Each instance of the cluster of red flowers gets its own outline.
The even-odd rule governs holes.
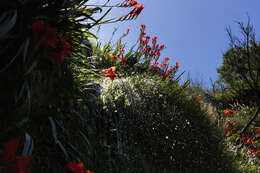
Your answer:
[[[112,82],[116,79],[117,75],[115,72],[116,68],[114,65],[113,67],[112,67],[108,69],[103,70],[103,71],[105,74],[105,76],[109,77],[112,83],[114,83]]]
[[[134,6],[138,4],[136,0],[126,0],[119,6],[124,7],[129,7]]]
[[[121,60],[119,61],[125,65],[127,62],[127,60],[124,55],[125,51],[125,49],[119,48],[118,50],[119,54],[117,55],[110,55],[110,59],[113,61]],[[127,35],[130,29],[128,27],[127,31]]]
[[[251,155],[258,156],[260,154],[260,150],[256,150],[256,146],[255,148],[253,138],[256,138],[260,133],[260,129],[259,129],[253,134],[255,135],[251,138],[247,136],[246,137],[243,133],[240,137],[240,141],[243,142],[244,142],[249,146],[250,150],[249,151]],[[232,134],[232,130],[231,129],[233,125],[234,124],[230,121],[228,121],[227,120],[226,125],[224,129],[224,135],[229,136],[233,135]],[[224,111],[225,116],[226,115],[230,115],[235,113],[230,109],[228,109]]]
[[[43,25],[43,22],[41,20],[34,21],[36,22],[32,24],[31,29],[31,36],[33,41],[38,42],[40,41],[41,45],[45,51],[46,49],[52,53],[50,57],[52,57],[50,59],[53,64],[58,64],[63,62],[66,57],[71,56],[72,52],[72,48],[68,41],[68,40],[70,36],[68,35],[61,36],[57,36],[57,30],[55,27],[47,26]]]
[[[231,136],[233,132],[232,133],[231,127],[232,129],[233,123],[231,121],[227,121],[229,122],[226,122],[226,126],[225,126],[223,134],[227,136]]]
[[[31,171],[28,167],[28,165],[33,157],[35,157],[33,155],[25,156],[16,156],[15,154],[18,148],[19,144],[19,140],[17,139],[12,139],[3,145],[3,150],[0,154],[0,165],[11,165],[8,168],[7,172],[10,173],[30,173]],[[94,173],[89,170],[84,171],[83,168],[83,164],[82,162],[78,163],[75,162],[77,161],[70,161],[64,168],[63,173]]]
[[[142,4],[139,6],[138,2],[135,6],[134,4],[134,9],[131,10],[127,16],[133,17],[137,17],[141,12],[144,8],[143,4]]]
[[[243,133],[241,136],[240,141],[246,141],[246,144],[249,145],[250,149],[250,154],[257,156],[260,154],[260,150],[256,150],[256,147],[255,149],[253,138],[256,138],[260,133],[260,129],[259,129],[253,134],[255,135],[251,138],[248,138],[250,137],[244,135]]]
[[[3,145],[3,150],[0,154],[0,164],[3,165],[10,165],[12,166],[8,169],[8,173],[29,173],[30,171],[28,167],[27,166],[33,157],[32,155],[26,156],[16,156],[15,154],[18,148],[19,142],[19,140],[17,139],[13,139]]]
[[[175,73],[179,67],[179,62],[175,62],[177,63],[173,66],[172,65],[169,69],[169,61],[172,60],[168,57],[166,57],[162,60],[161,65],[158,61],[161,55],[161,51],[166,47],[165,44],[159,45],[157,42],[157,38],[156,36],[152,38],[152,44],[150,46],[149,43],[152,37],[148,36],[145,32],[146,26],[147,25],[141,24],[139,40],[139,51],[143,53],[146,60],[147,59],[152,59],[152,62],[150,62],[150,68],[157,67],[159,68],[156,68],[164,73],[164,75],[160,77],[164,79],[170,80],[169,76]]]
[[[64,168],[63,173],[94,173],[89,170],[85,170],[84,172],[83,166],[84,166],[83,162],[77,163],[76,161],[72,161],[68,163]]]

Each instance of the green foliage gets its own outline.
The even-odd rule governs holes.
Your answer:
[[[231,47],[223,56],[223,62],[222,66],[217,69],[217,70],[220,75],[220,79],[226,86],[229,91],[230,95],[228,96],[234,97],[239,103],[243,103],[249,105],[254,105],[259,104],[260,94],[259,96],[260,86],[260,69],[260,63],[259,59],[260,51],[260,45],[256,39],[255,40],[255,35],[253,27],[250,23],[250,19],[246,26],[242,23],[238,22],[242,34],[242,38],[238,38],[232,35],[231,29],[228,29],[228,33],[230,38],[230,43]]]
[[[117,151],[131,156],[133,152],[133,148],[138,150],[143,155],[138,160],[145,158],[146,164],[150,172],[172,172],[172,170],[179,172],[232,172],[232,164],[228,165],[225,161],[225,157],[221,150],[220,137],[216,129],[212,128],[210,121],[206,117],[205,111],[201,110],[200,106],[195,99],[191,101],[185,94],[183,86],[179,86],[178,82],[166,82],[156,77],[150,77],[146,75],[139,75],[115,80],[112,86],[103,85],[102,97],[105,107],[105,112],[102,117],[107,129],[109,145],[115,148]]]

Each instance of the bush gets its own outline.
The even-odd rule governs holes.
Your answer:
[[[184,86],[180,86],[177,82],[163,81],[159,78],[145,75],[139,75],[115,80],[113,84],[106,86],[105,84],[101,94],[105,107],[105,111],[102,117],[104,122],[108,124],[107,132],[109,137],[110,145],[121,154],[132,155],[137,148],[142,156],[138,160],[145,160],[145,163],[148,165],[150,172],[172,172],[173,169],[176,172],[232,172],[232,165],[223,154],[223,147],[220,142],[221,138],[218,134],[217,130],[212,127],[210,122],[206,117],[206,112],[200,108],[199,103],[194,99],[189,99],[185,92]]]

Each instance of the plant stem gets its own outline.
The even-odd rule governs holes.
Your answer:
[[[256,118],[260,110],[260,108],[259,106],[255,114],[246,125],[245,125],[240,133],[241,136],[248,128]]]

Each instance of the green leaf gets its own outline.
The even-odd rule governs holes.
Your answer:
[[[37,66],[38,62],[39,61],[34,61],[30,67],[25,74],[26,75],[27,75]]]
[[[65,157],[66,161],[69,161],[70,159],[68,154],[65,148],[59,140],[57,140],[57,143],[63,152]]]
[[[9,12],[10,14],[10,16],[6,18],[3,22],[0,23],[0,40],[13,28],[16,22],[17,14],[17,10],[14,10]]]
[[[30,40],[28,37],[25,41],[24,45],[23,56],[24,59],[23,59],[25,63],[25,61],[28,51],[28,49],[30,44]]]
[[[2,23],[2,22],[6,17],[8,14],[8,12],[4,12],[0,17],[0,23]]]
[[[93,24],[91,27],[95,26],[99,24],[99,22],[101,22],[106,15],[113,9],[111,7],[108,11],[107,9],[107,12]]]
[[[27,133],[25,133],[25,142],[22,154],[24,156],[33,154],[32,153],[34,145],[33,140],[29,134]]]
[[[16,54],[7,65],[0,70],[0,73],[4,71],[9,68],[9,67],[14,61],[17,57],[22,51],[24,46],[24,42],[20,47]]]
[[[56,144],[58,143],[57,135],[56,126],[54,121],[52,117],[48,117],[50,121],[52,130],[52,135]]]

